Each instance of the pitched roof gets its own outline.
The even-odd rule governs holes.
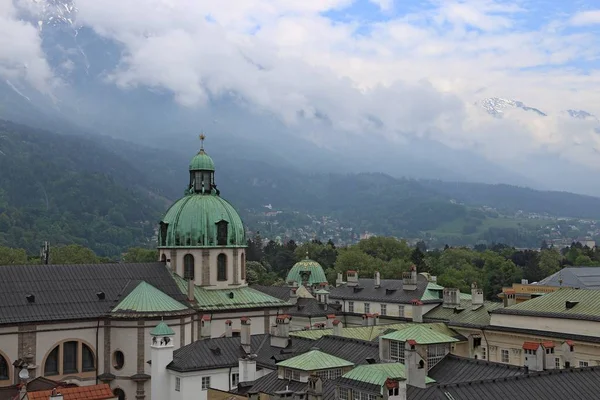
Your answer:
[[[447,322],[451,325],[469,327],[480,327],[489,325],[490,321],[490,311],[503,307],[503,304],[499,302],[484,301],[483,305],[472,306],[472,299],[461,299],[459,307],[448,308],[440,305],[428,312],[423,317],[424,320],[429,322],[434,320]]]
[[[247,309],[273,307],[281,308],[289,305],[289,303],[261,292],[250,287],[244,286],[226,289],[208,289],[199,286],[195,286],[194,291],[194,296],[200,310],[213,311],[235,309]],[[187,293],[188,287],[187,281],[180,277],[175,275],[175,280],[182,293]]]
[[[591,267],[579,266],[571,267],[564,268],[557,272],[539,281],[537,285],[555,286],[590,289],[600,289],[600,268],[596,266]]]
[[[313,371],[334,368],[339,368],[353,366],[353,363],[343,359],[323,352],[319,350],[312,350],[307,352],[283,361],[276,364],[278,366],[296,369],[306,371]]]
[[[446,356],[428,372],[429,376],[435,380],[438,384],[444,384],[477,381],[487,379],[498,379],[508,377],[523,375],[527,373],[527,369],[523,367],[514,366],[506,364],[492,362],[456,356],[450,354]]]
[[[395,379],[406,379],[406,374],[405,365],[401,363],[384,363],[380,364],[375,364],[358,366],[342,376],[345,380],[350,380],[372,384],[376,385],[380,387],[383,386],[388,378]],[[430,378],[426,378],[426,382],[430,383],[435,381]]]
[[[130,264],[91,264],[69,265],[18,265],[0,266],[0,324],[12,324],[22,322],[33,322],[96,318],[107,315],[131,286],[129,282],[144,281],[181,303],[186,304],[186,298],[174,281],[171,273],[163,263],[134,263]],[[104,293],[104,300],[99,296],[100,292]]]
[[[590,290],[568,289],[564,288],[527,301],[504,308],[498,308],[491,313],[532,316],[538,316],[554,318],[572,319],[600,321],[600,290]]]
[[[188,307],[175,300],[150,284],[142,281],[137,284],[135,288],[112,309],[112,313],[125,313],[129,312],[138,313],[154,313],[173,312],[189,310]]]
[[[284,313],[294,316],[321,317],[340,311],[342,306],[341,304],[327,304],[326,308],[325,305],[319,302],[313,298],[298,298],[296,304],[284,309]]]
[[[337,287],[331,288],[329,297],[332,299],[353,299],[361,301],[375,301],[379,302],[409,304],[414,299],[421,299],[429,283],[426,277],[419,274],[417,280],[417,286],[416,290],[403,290],[403,280],[399,279],[381,279],[379,288],[375,286],[375,280],[371,279],[359,278],[359,286],[349,286],[345,284]],[[443,300],[439,299],[437,300],[424,300],[427,302],[440,302]]]
[[[116,397],[112,392],[108,384],[98,384],[100,385],[82,386],[78,387],[62,388],[57,389],[57,392],[63,395],[63,400],[100,400],[115,399]],[[29,400],[48,400],[53,390],[44,390],[46,391],[28,392],[27,395]]]
[[[150,334],[154,336],[171,336],[175,334],[173,330],[165,323],[162,320],[156,327],[151,330]]]
[[[286,286],[275,286],[255,285],[251,285],[250,288],[257,290],[284,301],[288,301],[290,297],[291,288]]]
[[[508,377],[478,380],[467,383],[439,384],[426,389],[421,389],[409,386],[407,393],[407,398],[413,400],[446,400],[450,399],[471,400],[504,400],[508,398],[518,400],[540,399],[549,400],[578,399],[592,399],[597,398],[597,394],[600,390],[600,369],[596,367],[586,367],[586,368],[551,370],[538,373],[532,373]]]
[[[444,343],[457,342],[458,339],[440,332],[425,324],[416,324],[406,328],[388,333],[381,338],[392,340],[400,341],[404,342],[408,340],[413,340],[419,344],[429,344]]]
[[[404,323],[385,325],[381,325],[358,327],[344,327],[342,330],[342,336],[344,337],[370,341],[376,340],[380,336],[388,333],[392,331],[405,329],[412,326],[425,326],[435,331],[455,338],[461,340],[465,339],[451,329],[445,325],[447,324],[441,323]],[[324,336],[333,335],[333,329],[315,329],[313,330],[289,332],[291,336],[309,339],[316,340]]]

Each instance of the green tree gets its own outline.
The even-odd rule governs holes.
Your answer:
[[[158,259],[158,251],[155,249],[148,249],[137,247],[132,247],[127,250],[127,252],[123,254],[123,261],[127,263],[137,263],[156,262]]]
[[[28,258],[25,250],[20,248],[13,248],[2,246],[0,246],[0,265],[23,264],[27,264]]]
[[[557,250],[553,249],[549,249],[541,251],[540,255],[539,268],[542,276],[546,277],[554,273],[559,271],[561,268],[561,264],[562,256]]]
[[[79,245],[72,245],[53,247],[50,248],[50,259],[52,264],[91,264],[103,262],[91,249]]]

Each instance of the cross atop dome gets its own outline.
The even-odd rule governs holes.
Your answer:
[[[204,151],[204,145],[203,147],[204,141],[206,138],[206,137],[203,132],[202,134],[199,135],[199,138],[201,142],[201,146],[200,151]]]

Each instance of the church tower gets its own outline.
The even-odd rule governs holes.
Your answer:
[[[150,333],[152,337],[151,342],[151,394],[153,399],[168,399],[170,391],[171,385],[169,381],[170,376],[166,368],[169,363],[173,360],[174,345],[173,340],[175,333],[167,324],[161,321]]]
[[[166,261],[172,270],[191,284],[209,289],[224,289],[246,285],[246,275],[245,258],[246,244],[245,231],[241,218],[233,206],[221,197],[215,181],[215,164],[204,148],[205,135],[201,135],[201,149],[189,164],[189,183],[184,196],[172,205],[160,223],[159,232],[159,253],[161,261]]]

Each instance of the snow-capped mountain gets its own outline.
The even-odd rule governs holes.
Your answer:
[[[566,111],[568,115],[574,118],[585,120],[590,120],[599,121],[597,117],[594,115],[586,111],[582,110],[578,110],[568,109]]]
[[[513,108],[519,108],[526,111],[530,111],[535,113],[541,116],[547,116],[547,114],[536,108],[525,105],[523,102],[514,100],[497,97],[493,97],[482,100],[480,104],[482,108],[486,110],[490,114],[496,117],[503,117],[505,110]]]

